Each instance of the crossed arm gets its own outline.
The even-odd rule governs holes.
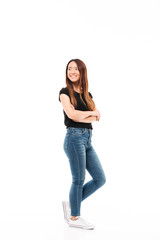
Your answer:
[[[85,111],[75,110],[74,106],[71,103],[69,97],[65,94],[61,94],[60,97],[60,99],[62,103],[63,108],[69,118],[76,122],[79,122],[90,123],[94,121],[99,121],[100,117],[100,113],[95,106],[95,109],[92,111]]]
[[[94,116],[91,116],[87,117],[82,120],[81,121],[81,122],[86,123],[90,123],[97,120],[95,119],[98,117]]]
[[[86,123],[90,123],[94,121],[98,121],[100,120],[96,117],[98,116],[89,116],[87,117],[82,119],[81,122]],[[74,106],[72,105],[71,106],[74,110]],[[97,110],[98,111],[96,107],[95,110]],[[75,120],[74,119],[74,121],[75,121]]]

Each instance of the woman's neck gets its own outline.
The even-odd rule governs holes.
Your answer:
[[[74,91],[78,92],[79,94],[81,92],[82,94],[82,90],[77,86],[73,86]]]

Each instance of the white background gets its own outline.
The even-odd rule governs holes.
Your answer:
[[[123,1],[113,0],[107,1],[83,0],[79,1],[71,0],[44,0],[10,1],[0,0],[0,7],[0,217],[1,225],[0,236],[1,240],[10,239],[28,239],[32,240],[49,239],[128,239],[147,239],[155,240],[160,239],[160,196],[159,192],[160,178],[160,82],[160,2],[156,0],[145,0]],[[60,89],[65,86],[65,69],[68,61],[73,58],[78,58],[85,62],[88,71],[89,89],[101,114],[100,122],[93,122],[93,132],[92,143],[100,159],[106,174],[107,181],[105,185],[82,203],[82,215],[95,224],[97,229],[90,231],[69,228],[64,221],[61,200],[67,200],[71,183],[71,175],[68,160],[63,150],[63,144],[65,133],[64,119],[62,106],[58,99]],[[91,178],[87,173],[86,182]]]

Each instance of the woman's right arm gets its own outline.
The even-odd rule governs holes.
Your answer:
[[[96,111],[85,111],[75,110],[71,103],[70,104],[70,100],[69,97],[65,94],[60,94],[60,99],[64,110],[68,117],[74,121],[79,122],[80,122],[84,119],[90,116],[97,116],[98,112]]]

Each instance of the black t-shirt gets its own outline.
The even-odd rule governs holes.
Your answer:
[[[67,128],[70,127],[84,128],[93,129],[92,124],[90,123],[76,122],[69,118],[68,117],[63,109],[64,115],[64,123]],[[88,107],[85,106],[80,97],[80,94],[78,92],[74,91],[76,100],[77,100],[77,108],[76,106],[75,110],[85,111],[89,111]],[[70,101],[71,103],[71,97],[70,97],[68,88],[66,87],[67,88],[62,88],[59,92],[59,102],[60,100],[60,94],[62,94],[62,93],[67,95],[68,97],[69,95]],[[85,103],[86,103],[83,92],[82,94],[82,97]],[[92,94],[89,91],[89,95],[93,98]]]

